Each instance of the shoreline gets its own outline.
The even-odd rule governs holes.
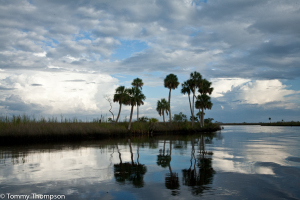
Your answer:
[[[219,124],[220,126],[233,125],[253,125],[268,126],[300,126],[300,122],[275,122],[273,123],[223,123]]]
[[[160,135],[188,135],[202,133],[208,133],[215,132],[222,129],[219,124],[206,124],[205,127],[201,128],[196,123],[193,128],[189,122],[173,122],[172,125],[161,123],[152,124],[144,122],[136,122],[132,123],[132,129],[129,131],[127,130],[128,122],[121,122],[116,124],[112,123],[21,123],[17,124],[9,123],[4,123],[0,124],[0,144],[3,145],[37,143],[47,143],[63,141],[78,141],[113,138],[117,138],[141,136],[145,136],[150,137]]]

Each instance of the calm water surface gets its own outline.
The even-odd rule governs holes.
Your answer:
[[[15,195],[29,195],[33,193],[42,194],[65,195],[65,199],[197,199],[201,198],[210,199],[300,199],[300,127],[272,127],[250,126],[225,126],[224,130],[213,134],[188,136],[184,137],[174,136],[147,138],[136,138],[88,142],[67,144],[0,147],[0,195],[5,194],[4,199],[8,199],[7,193]]]

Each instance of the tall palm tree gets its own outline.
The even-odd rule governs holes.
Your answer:
[[[163,115],[163,120],[165,124],[165,119],[164,112],[165,114],[165,111],[168,116],[168,111],[170,106],[169,105],[169,104],[166,100],[165,98],[162,99],[157,101],[157,106],[156,110],[157,110],[160,116]]]
[[[190,74],[190,79],[188,81],[190,87],[192,92],[193,92],[193,101],[192,105],[193,103],[192,109],[193,107],[192,118],[192,127],[194,124],[194,113],[195,113],[194,111],[195,105],[194,101],[196,97],[195,93],[197,88],[201,87],[202,83],[202,78],[201,74],[195,71],[194,72]]]
[[[210,96],[213,91],[214,89],[215,88],[211,87],[212,83],[205,79],[201,80],[201,85],[200,83],[198,91],[201,95],[205,94],[209,94]],[[204,114],[202,109],[201,118],[201,122],[204,127]]]
[[[129,131],[131,127],[132,116],[133,112],[133,107],[137,105],[138,106],[142,105],[145,103],[143,102],[146,98],[145,95],[142,93],[140,89],[136,87],[131,87],[133,88],[126,89],[127,93],[128,93],[129,97],[126,103],[124,104],[132,106],[131,107],[131,111],[129,123],[128,128]]]
[[[191,103],[190,97],[191,89],[189,85],[188,81],[187,81],[183,83],[182,86],[181,93],[184,94],[188,94],[189,104],[190,106],[191,116],[193,116],[192,108]]]
[[[201,109],[202,110],[202,114],[200,115],[202,115],[201,120],[202,128],[204,125],[204,121],[203,116],[204,110],[208,109],[210,110],[212,108],[213,104],[211,101],[209,96],[205,94],[200,94],[202,95],[198,95],[197,98],[195,106],[197,109]]]
[[[125,86],[118,86],[120,87],[116,88],[115,93],[113,98],[113,102],[119,102],[120,106],[119,107],[119,111],[116,121],[117,123],[121,112],[122,103],[123,105],[124,103],[124,102],[128,101],[128,97],[129,97],[125,88]]]
[[[136,78],[136,80],[135,78],[131,84],[133,86],[137,88],[140,88],[142,91],[142,87],[144,84],[142,80],[143,79]],[[139,121],[139,106],[137,106],[137,121]]]
[[[171,104],[170,102],[171,98],[171,89],[173,89],[173,90],[177,88],[179,84],[177,76],[173,74],[169,74],[169,76],[168,74],[164,80],[164,87],[169,88],[169,104],[170,106]],[[171,119],[171,105],[169,108],[169,111],[170,123],[172,122]]]

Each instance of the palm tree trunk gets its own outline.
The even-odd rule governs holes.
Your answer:
[[[117,124],[120,114],[122,105],[122,103],[120,103],[119,111],[116,121]]]
[[[164,140],[163,152],[163,156],[165,156],[165,146],[166,140]]]
[[[137,104],[137,121],[139,121],[139,106]]]
[[[164,110],[162,114],[163,114],[163,120],[166,125],[165,121],[164,112]]]
[[[170,123],[172,123],[171,116],[171,105],[170,101],[171,97],[171,89],[170,87],[169,96],[169,107],[170,105],[169,111]]]
[[[201,128],[202,126],[202,115],[200,115],[201,112],[199,107],[199,123]]]
[[[130,117],[128,128],[129,131],[131,127],[132,116],[133,112],[133,109],[134,105],[132,105]]]
[[[195,93],[195,89],[194,87],[193,94],[193,105],[192,109],[193,107],[192,118],[192,126],[194,126],[194,106],[195,108],[194,103]]]
[[[202,122],[202,127],[204,127],[204,112],[202,107],[202,112],[201,116],[202,114],[202,120],[201,118]]]
[[[193,115],[191,104],[190,98],[190,94],[188,94],[189,102],[190,107],[191,115]]]

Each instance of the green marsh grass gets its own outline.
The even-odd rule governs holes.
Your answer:
[[[216,124],[206,124],[204,128],[202,128],[198,125],[192,127],[190,122],[178,122],[180,123],[173,122],[172,124],[153,121],[154,122],[133,122],[130,131],[127,130],[128,126],[128,122],[110,123],[99,123],[99,120],[93,120],[93,122],[83,122],[75,118],[71,119],[62,119],[58,121],[55,117],[48,118],[42,117],[37,121],[34,117],[30,117],[25,115],[20,116],[6,117],[0,119],[0,143],[11,142],[19,143],[24,141],[29,142],[35,142],[59,140],[77,140],[99,138],[103,138],[123,136],[134,134],[135,135],[146,135],[158,133],[160,134],[169,133],[180,133],[212,131],[220,130],[220,126]]]

